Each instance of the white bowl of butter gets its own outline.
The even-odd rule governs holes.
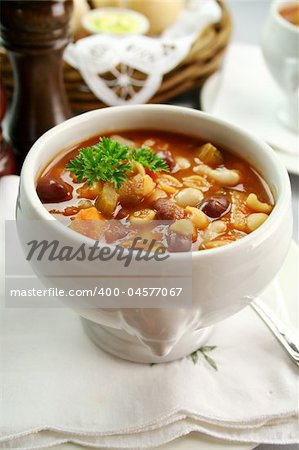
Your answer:
[[[89,11],[82,19],[82,24],[86,31],[92,34],[106,34],[120,36],[145,34],[149,29],[149,21],[143,14],[129,9],[121,8],[99,8]]]

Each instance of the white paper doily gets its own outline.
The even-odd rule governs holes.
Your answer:
[[[185,58],[198,35],[207,25],[219,21],[221,17],[221,9],[215,0],[191,0],[185,10],[181,13],[176,22],[157,38],[142,36],[117,37],[100,34],[87,37],[79,40],[73,44],[69,44],[65,51],[64,56],[65,61],[79,71],[90,90],[101,100],[106,104],[112,106],[127,104],[136,104],[145,103],[158,91],[164,75],[175,67]]]

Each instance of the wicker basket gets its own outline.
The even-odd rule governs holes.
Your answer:
[[[166,101],[183,92],[196,87],[200,87],[209,76],[219,68],[222,59],[231,34],[232,24],[228,10],[221,0],[218,0],[222,10],[222,16],[220,21],[207,27],[199,36],[197,40],[193,45],[189,54],[175,69],[165,75],[162,83],[156,94],[151,98],[150,103],[158,103]],[[86,111],[106,106],[90,90],[85,83],[80,74],[77,70],[65,63],[64,68],[64,76],[66,88],[71,105],[74,111]],[[11,97],[13,89],[13,78],[10,63],[4,49],[0,47],[0,70],[7,91],[8,97]],[[143,77],[143,73],[135,73],[135,77]]]

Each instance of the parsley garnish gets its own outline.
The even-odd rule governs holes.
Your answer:
[[[160,158],[151,150],[147,148],[135,149],[131,149],[127,146],[103,136],[98,143],[92,146],[81,149],[77,157],[73,159],[67,164],[66,168],[76,176],[78,182],[86,181],[87,185],[89,185],[100,180],[110,182],[114,184],[115,188],[119,189],[122,183],[126,178],[126,172],[130,170],[132,161],[138,162],[153,172],[168,171],[168,166],[166,162]]]
[[[130,154],[131,159],[138,162],[144,166],[144,167],[149,168],[152,172],[165,171],[169,171],[168,165],[167,164],[164,160],[160,158],[151,150],[147,148],[139,148],[141,149],[136,149],[132,150],[131,155]]]

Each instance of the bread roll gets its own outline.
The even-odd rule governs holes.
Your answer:
[[[72,17],[70,23],[70,29],[71,33],[75,40],[79,39],[85,36],[86,36],[86,32],[84,30],[82,26],[81,20],[84,14],[86,14],[90,9],[89,4],[88,6],[87,0],[73,0],[74,6]]]
[[[94,8],[111,7],[115,7],[120,6],[119,4],[119,0],[91,0],[94,7]]]
[[[149,19],[150,23],[150,29],[149,34],[156,35],[161,33],[168,27],[174,23],[177,18],[179,14],[184,8],[185,4],[185,0],[119,0],[119,6],[130,8],[135,10],[145,15]]]

